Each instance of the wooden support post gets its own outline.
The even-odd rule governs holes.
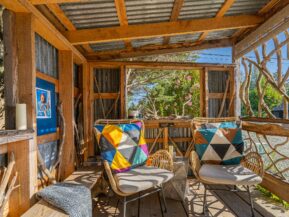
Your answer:
[[[234,116],[235,116],[239,117],[241,114],[241,107],[240,90],[241,77],[240,70],[240,59],[237,59],[236,56],[236,49],[235,44],[232,48],[232,63],[235,64],[234,71],[234,82],[235,94],[234,111]]]
[[[12,33],[10,40],[6,38],[5,43],[6,48],[5,65],[12,63],[5,71],[5,81],[11,81],[7,85],[12,85],[6,88],[5,92],[8,91],[9,101],[9,106],[15,107],[15,103],[25,103],[27,106],[27,127],[36,131],[35,100],[36,71],[35,68],[35,43],[34,22],[32,15],[28,13],[14,13],[6,11],[5,17],[8,19],[3,28],[8,29],[7,37]],[[19,216],[30,207],[33,201],[33,196],[37,189],[37,152],[36,133],[35,133],[29,137],[32,139],[21,142],[10,144],[7,149],[8,153],[13,151],[15,156],[15,170],[19,174],[17,182],[21,184],[20,188],[14,191],[11,195],[11,203],[13,208],[10,211],[9,217]],[[14,109],[8,115],[12,115],[12,122],[9,122],[9,128],[15,126],[15,111]]]
[[[89,93],[90,93],[88,105],[89,106],[88,121],[90,128],[88,131],[89,134],[88,135],[90,140],[88,150],[88,155],[90,156],[94,156],[95,152],[94,147],[94,136],[92,127],[94,123],[95,119],[94,121],[94,69],[90,64],[89,66],[89,70],[88,74],[89,80]]]
[[[4,51],[4,69],[5,67],[4,80],[5,86],[10,88],[5,88],[5,129],[9,130],[11,129],[15,129],[15,110],[16,102],[18,101],[17,88],[18,75],[17,71],[18,61],[17,53],[16,38],[16,30],[14,26],[15,22],[15,14],[9,10],[5,9],[3,13],[3,29]]]
[[[87,150],[84,157],[86,161],[88,153],[88,149],[91,139],[89,136],[89,131],[91,131],[91,127],[89,121],[90,109],[91,109],[90,106],[91,102],[90,101],[90,78],[89,74],[90,74],[89,70],[89,66],[87,62],[82,65],[82,80],[83,84],[82,85],[83,103],[83,122],[84,134],[84,138],[85,146]]]
[[[124,65],[122,67],[121,65],[120,72],[120,100],[121,118],[123,118],[123,120],[126,116],[126,84],[125,86],[126,82],[126,69]]]
[[[60,161],[60,179],[63,180],[71,174],[74,170],[74,161],[75,155],[74,136],[73,124],[74,112],[74,107],[73,103],[74,97],[73,72],[73,55],[71,51],[59,51],[59,95],[60,99],[63,103],[63,110],[66,126],[66,133],[65,142],[63,148],[63,153],[62,158]]]
[[[169,150],[168,144],[169,136],[169,131],[168,127],[165,127],[163,131],[163,146],[165,150]]]
[[[204,107],[204,111],[203,115],[204,117],[208,117],[209,115],[209,99],[208,94],[209,96],[208,80],[208,69],[209,68],[205,67],[203,73],[204,74],[203,77],[203,93]]]

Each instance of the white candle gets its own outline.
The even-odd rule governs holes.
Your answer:
[[[26,130],[27,128],[27,119],[26,108],[26,104],[16,104],[16,129],[19,130]]]

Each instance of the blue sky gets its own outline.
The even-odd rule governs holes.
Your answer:
[[[232,62],[232,48],[230,47],[226,47],[228,48],[220,48],[204,50],[197,52],[199,56],[199,57],[197,60],[197,62],[202,63],[212,63],[227,64],[231,64]]]

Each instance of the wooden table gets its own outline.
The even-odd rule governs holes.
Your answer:
[[[174,177],[168,182],[164,184],[164,193],[166,198],[168,198],[176,200],[180,200],[184,201],[185,197],[186,197],[188,188],[187,181],[188,167],[189,165],[188,158],[182,157],[175,157],[174,160]]]

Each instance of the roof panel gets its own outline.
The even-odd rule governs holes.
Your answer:
[[[133,47],[136,48],[148,45],[159,45],[163,44],[163,37],[157,37],[153,38],[142,39],[132,40],[131,42]]]
[[[232,6],[227,12],[225,15],[229,16],[230,15],[234,15],[251,14],[255,14],[264,6],[270,1],[268,0],[253,0],[255,1],[249,0],[236,0]]]
[[[60,4],[61,9],[63,10],[66,16],[70,19],[77,29],[102,27],[117,26],[119,25],[119,22],[114,2],[114,0],[92,0],[88,2],[76,3],[70,3]]]
[[[198,34],[187,34],[181,35],[171,36],[170,39],[170,44],[178,43],[183,42],[195,42],[200,37],[200,33],[196,33]]]
[[[184,4],[181,10],[179,18],[181,20],[193,19],[200,18],[208,18],[215,17],[217,13],[223,4],[225,0],[185,0]]]
[[[226,38],[230,38],[237,30],[233,29],[230,29],[226,30],[212,32],[209,32],[209,33],[205,39],[206,40],[214,40]]]
[[[116,50],[124,49],[125,47],[125,45],[123,41],[118,41],[114,42],[102,43],[92,44],[90,45],[92,49],[96,52],[99,51]]]
[[[137,0],[127,0],[125,1],[126,5],[126,9],[127,13],[128,21],[129,24],[152,23],[157,22],[166,22],[170,20],[171,12],[173,7],[174,1],[175,0],[141,0],[143,1]]]

